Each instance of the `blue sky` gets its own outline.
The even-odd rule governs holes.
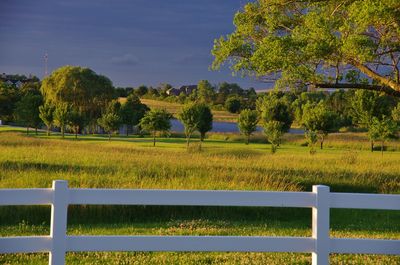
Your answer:
[[[245,88],[250,87],[263,88],[267,85],[245,78],[233,77],[228,69],[216,72],[208,70],[213,58],[210,53],[215,38],[232,32],[234,28],[232,21],[234,13],[247,2],[242,0],[85,0],[0,0],[0,72],[28,74],[32,73],[42,78],[44,74],[43,56],[47,51],[49,58],[49,70],[51,71],[63,65],[76,65],[85,66],[109,77],[116,86],[137,86],[141,84],[156,85],[162,82],[170,83],[176,86],[196,83],[201,79],[207,79],[215,84],[223,81],[236,82]]]

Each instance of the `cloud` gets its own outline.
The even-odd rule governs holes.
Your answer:
[[[129,65],[131,66],[139,64],[139,59],[135,56],[131,54],[127,53],[120,56],[115,56],[111,58],[111,63],[119,65]]]

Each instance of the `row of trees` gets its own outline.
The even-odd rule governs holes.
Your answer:
[[[281,136],[288,131],[292,124],[294,122],[305,130],[305,136],[309,146],[311,153],[315,153],[315,145],[319,141],[322,150],[324,142],[329,133],[339,131],[339,129],[347,126],[354,129],[358,128],[367,130],[371,143],[371,151],[374,151],[374,143],[379,141],[383,151],[384,142],[391,137],[395,137],[400,125],[400,104],[397,99],[378,92],[362,90],[354,91],[350,90],[348,91],[337,91],[332,94],[321,92],[304,92],[299,94],[293,93],[272,92],[268,94],[263,95],[258,98],[255,110],[246,109],[241,112],[238,119],[238,126],[243,135],[246,137],[246,144],[252,133],[256,131],[257,124],[261,124],[274,152],[279,145]]]
[[[247,108],[254,108],[257,95],[254,88],[246,89],[241,88],[238,84],[223,82],[217,85],[213,85],[207,80],[200,80],[197,85],[197,89],[195,89],[189,93],[183,91],[178,95],[170,94],[166,93],[173,88],[170,84],[161,84],[155,88],[142,85],[136,88],[129,87],[123,88],[120,87],[116,89],[117,93],[120,97],[125,97],[130,94],[133,93],[139,97],[161,100],[172,102],[184,103],[202,102],[207,104],[213,108],[218,109],[225,109],[230,112],[237,113],[241,110]]]

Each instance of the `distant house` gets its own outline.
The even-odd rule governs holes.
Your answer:
[[[182,92],[180,90],[175,88],[172,88],[166,91],[167,95],[172,96],[180,96],[178,95]]]
[[[179,90],[187,95],[190,95],[193,91],[197,90],[197,85],[184,85],[185,86],[181,86],[179,89]]]
[[[16,77],[11,75],[7,75],[4,73],[3,72],[0,76],[0,81],[1,81],[8,85],[18,87],[16,88],[21,88],[23,84],[28,83],[33,81],[33,79],[31,78],[16,78]]]

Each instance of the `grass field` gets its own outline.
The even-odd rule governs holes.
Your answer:
[[[178,103],[173,103],[169,102],[142,98],[141,102],[147,105],[148,107],[153,108],[164,108],[171,113],[176,117],[177,117],[177,115],[180,111],[183,105]],[[214,121],[236,122],[237,120],[238,114],[228,113],[230,112],[226,111],[212,110],[213,115],[214,117]]]
[[[330,185],[332,191],[343,192],[400,193],[400,151],[388,151],[382,155],[378,152],[372,153],[368,151],[368,142],[362,142],[365,136],[350,134],[332,136],[326,145],[327,149],[319,150],[315,156],[309,155],[307,147],[303,147],[299,137],[286,136],[286,140],[276,154],[270,154],[268,145],[261,142],[246,146],[231,135],[227,138],[222,135],[214,135],[204,143],[202,151],[187,152],[184,138],[161,138],[156,147],[152,147],[151,139],[134,137],[118,137],[110,142],[99,136],[84,136],[75,141],[71,135],[62,141],[58,135],[47,137],[42,134],[35,136],[25,136],[23,132],[9,127],[0,127],[0,188],[50,187],[53,179],[68,179],[70,187],[117,188],[198,189],[309,191],[314,183]],[[218,207],[73,206],[69,210],[68,234],[141,235],[264,235],[311,236],[311,209]],[[67,264],[311,264],[311,254],[267,253],[100,253],[67,253]],[[348,210],[333,209],[331,213],[331,236],[346,237],[400,239],[400,211]],[[0,236],[23,235],[49,235],[50,207],[1,207],[0,212]],[[375,255],[331,255],[332,264],[400,264],[400,257]],[[47,264],[47,254],[0,255],[0,264]],[[397,143],[391,143],[393,150],[397,150]]]

